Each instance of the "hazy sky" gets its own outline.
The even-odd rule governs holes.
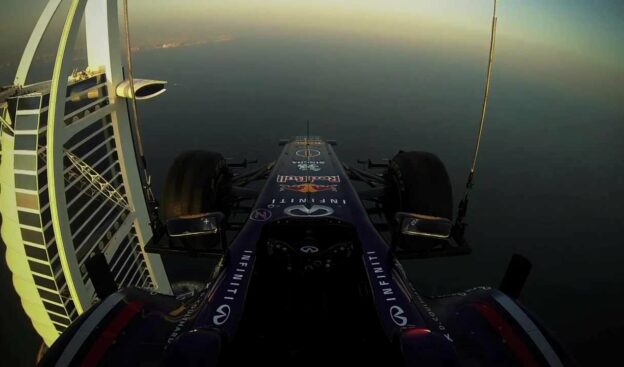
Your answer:
[[[293,30],[304,28],[309,29],[376,34],[385,31],[392,35],[398,33],[406,37],[412,36],[424,26],[443,25],[454,30],[487,30],[492,1],[486,0],[345,0],[341,1],[319,0],[312,1],[294,0],[247,1],[237,0],[200,2],[189,0],[176,1],[174,6],[168,0],[133,1],[134,16],[157,19],[171,19],[175,22],[195,23],[206,19],[260,27],[275,26],[287,26]],[[624,3],[620,0],[577,0],[555,1],[531,0],[499,0],[500,32],[505,35],[511,35],[524,40],[556,47],[604,59],[604,61],[615,62],[621,60],[624,55]]]
[[[385,30],[391,35],[399,32],[406,36],[420,29],[422,25],[443,25],[466,30],[486,30],[492,1],[486,0],[344,0],[340,1],[322,0],[219,0],[206,1],[192,0],[130,0],[132,20],[139,25],[149,21],[158,22],[158,30],[164,34],[170,29],[193,28],[201,26],[221,26],[232,29],[238,27],[255,28],[277,27],[285,31],[305,29],[376,34]],[[527,41],[551,45],[601,59],[606,62],[615,63],[624,57],[624,2],[620,0],[576,0],[554,1],[532,0],[499,0],[500,31]],[[7,43],[6,34],[23,39],[29,31],[46,1],[38,0],[3,0],[3,12],[0,16],[0,31],[3,36],[2,45]]]
[[[181,41],[200,41],[226,34],[234,39],[254,37],[324,37],[349,40],[355,37],[373,42],[393,43],[402,47],[415,47],[424,46],[437,49],[452,55],[483,55],[487,50],[489,26],[492,4],[490,0],[346,0],[339,1],[321,0],[308,1],[298,0],[213,0],[209,1],[189,0],[130,0],[131,23],[134,46]],[[615,89],[624,78],[624,0],[576,0],[554,1],[532,0],[499,0],[499,15],[497,61],[523,76],[529,70],[537,75],[555,75],[588,83],[600,84],[604,81]],[[6,73],[14,69],[31,30],[46,1],[39,0],[3,0],[3,10],[0,20],[0,47],[3,51],[0,57],[0,72]],[[46,43],[49,50],[54,50],[57,38],[50,37]]]

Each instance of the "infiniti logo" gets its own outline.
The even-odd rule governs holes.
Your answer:
[[[321,153],[319,150],[315,149],[302,149],[296,151],[295,154],[300,157],[316,157],[321,155]]]
[[[216,313],[213,317],[213,323],[216,325],[221,325],[225,323],[228,319],[230,315],[230,306],[226,304],[223,304],[216,309]]]
[[[404,310],[400,307],[395,305],[390,308],[390,315],[394,323],[401,327],[406,325],[407,323],[407,318],[404,314]]]
[[[290,206],[284,209],[284,213],[287,215],[297,217],[319,217],[326,216],[330,215],[334,213],[333,209],[327,206],[319,205],[313,205],[309,208],[304,205],[297,205],[293,206]]]
[[[310,245],[308,245],[300,248],[300,251],[304,253],[309,253],[309,254],[313,253],[317,253],[319,251],[318,247]]]

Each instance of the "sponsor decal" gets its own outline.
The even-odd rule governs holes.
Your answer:
[[[478,286],[462,291],[453,293],[449,293],[440,295],[436,295],[435,298],[443,298],[457,296],[461,297],[465,297],[469,295],[470,293],[480,291],[488,291],[492,289],[492,287],[486,286]]]
[[[333,209],[327,206],[319,205],[313,205],[309,208],[304,205],[296,205],[294,206],[290,206],[284,209],[284,213],[287,215],[297,217],[321,217],[330,215],[334,213]]]
[[[344,205],[347,203],[345,199],[331,198],[316,198],[313,197],[309,198],[275,198],[266,206],[269,208],[277,208],[288,205],[303,204],[326,204],[339,206]]]
[[[272,215],[272,213],[270,210],[262,208],[258,208],[260,209],[255,209],[250,215],[249,219],[256,221],[266,221],[270,219]]]
[[[216,325],[221,325],[225,323],[229,318],[231,310],[230,306],[226,304],[222,304],[216,309],[216,313],[213,317],[213,323]]]
[[[340,183],[340,175],[324,176],[306,176],[284,175],[277,175],[276,181],[279,183],[295,182],[300,183],[312,183],[320,181],[326,181],[330,183]]]
[[[305,145],[303,144],[312,145],[322,145],[323,143],[324,142],[318,139],[308,139],[304,138],[302,139],[298,139],[297,138],[296,143],[299,144]]]
[[[287,185],[283,185],[285,184],[280,185],[280,191],[292,191],[304,193],[313,193],[327,191],[337,191],[337,185],[323,185],[319,184],[305,183],[307,184]]]
[[[367,267],[367,271],[371,272],[370,277],[373,288],[380,293],[382,301],[389,305],[388,310],[391,320],[397,325],[401,327],[407,325],[408,319],[404,309],[398,305],[397,296],[401,296],[403,292],[395,292],[394,286],[399,287],[399,286],[389,273],[389,269],[381,264],[385,262],[383,257],[378,255],[376,251],[367,251],[365,255],[365,259]],[[410,293],[414,295],[414,300],[432,321],[437,324],[439,330],[447,340],[454,342],[448,330],[431,308],[424,300],[420,294],[410,287]],[[399,264],[395,269],[405,276],[402,268]]]
[[[317,172],[321,170],[321,169],[318,164],[310,163],[301,163],[297,164],[298,169],[302,171],[312,171]]]
[[[237,299],[244,296],[242,288],[248,283],[249,274],[252,270],[253,262],[252,258],[253,254],[253,250],[243,250],[239,257],[234,260],[228,267],[229,268],[227,276],[219,286],[224,288],[224,295],[220,299],[220,306],[214,312],[211,319],[213,324],[219,326],[225,324],[228,320],[231,314],[231,304],[237,304]]]
[[[301,164],[309,164],[322,165],[326,164],[324,160],[294,160],[293,159],[292,164],[296,165]]]
[[[253,251],[249,250],[244,250],[238,262],[231,264],[235,267],[234,272],[231,276],[226,293],[229,295],[222,297],[226,300],[233,301],[235,296],[238,294],[238,290],[246,275],[250,264]]]
[[[300,250],[301,252],[309,254],[316,253],[319,251],[318,247],[310,245],[307,245],[300,248]]]
[[[375,251],[368,251],[365,257],[373,273],[373,285],[381,291],[379,292],[383,295],[386,302],[396,302],[395,292],[389,280],[390,279],[386,273],[386,270],[384,266],[382,266],[381,261],[377,255]]]
[[[321,153],[319,150],[315,149],[300,149],[302,150],[297,150],[295,153],[297,156],[306,158],[311,157],[316,157],[321,155]]]
[[[429,305],[425,301],[421,295],[412,289],[412,292],[415,296],[415,300],[421,307],[425,311],[424,313],[436,324],[439,331],[445,338],[451,342],[455,342],[454,341],[451,336],[449,331]]]
[[[391,318],[395,324],[402,327],[403,326],[407,325],[407,318],[404,311],[401,307],[395,305],[389,308],[391,309],[389,310]]]
[[[181,333],[183,329],[185,329],[186,325],[196,313],[202,302],[204,298],[205,291],[201,291],[197,296],[194,301],[190,304],[186,310],[183,315],[177,323],[174,329],[167,340],[167,344],[169,344]]]

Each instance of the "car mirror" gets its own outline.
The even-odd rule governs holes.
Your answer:
[[[418,214],[402,212],[397,212],[395,218],[399,224],[401,235],[408,236],[415,236],[442,239],[447,239],[451,235],[452,223],[449,219],[440,217]]]
[[[224,218],[224,214],[220,212],[212,212],[210,213],[206,213],[187,215],[167,220],[166,224],[167,234],[171,237],[188,237],[212,235],[220,235],[221,229],[221,224]]]

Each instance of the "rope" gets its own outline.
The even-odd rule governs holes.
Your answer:
[[[497,19],[496,14],[497,4],[497,0],[494,1],[491,30],[490,46],[489,51],[485,87],[481,113],[479,128],[470,172],[467,179],[465,195],[459,206],[458,212],[458,216],[456,221],[456,225],[465,226],[462,222],[466,214],[468,203],[468,197],[470,189],[474,186],[473,180],[475,175],[477,163],[484,127],[491,82],[492,72],[492,67],[494,59],[494,52],[496,40],[496,33]]]
[[[487,74],[483,101],[478,135],[470,173],[472,178],[476,169],[478,155],[484,127],[490,88],[492,71],[492,67],[494,56],[496,29],[497,20],[496,13],[496,7],[497,1],[494,0],[494,11],[492,21],[491,37],[487,70]]]
[[[129,20],[128,0],[123,0],[124,26],[126,52],[127,60],[127,77],[129,82],[131,93],[131,101],[133,116],[133,125],[135,137],[135,144],[137,145],[140,158],[140,163],[143,173],[145,194],[147,198],[148,203],[153,206],[155,211],[157,206],[157,202],[151,188],[151,177],[147,171],[147,167],[139,124],[138,111],[136,100],[134,84],[132,60]],[[150,213],[150,216],[154,225],[158,220],[157,213]]]
[[[138,124],[138,112],[135,95],[133,72],[131,50],[131,46],[129,25],[128,4],[128,0],[123,0],[123,5],[125,33],[126,43],[127,69],[127,77],[130,85],[132,110],[133,111],[134,127],[135,133],[137,138],[135,143],[138,145],[139,153],[142,159],[144,158],[144,153],[140,131]]]

